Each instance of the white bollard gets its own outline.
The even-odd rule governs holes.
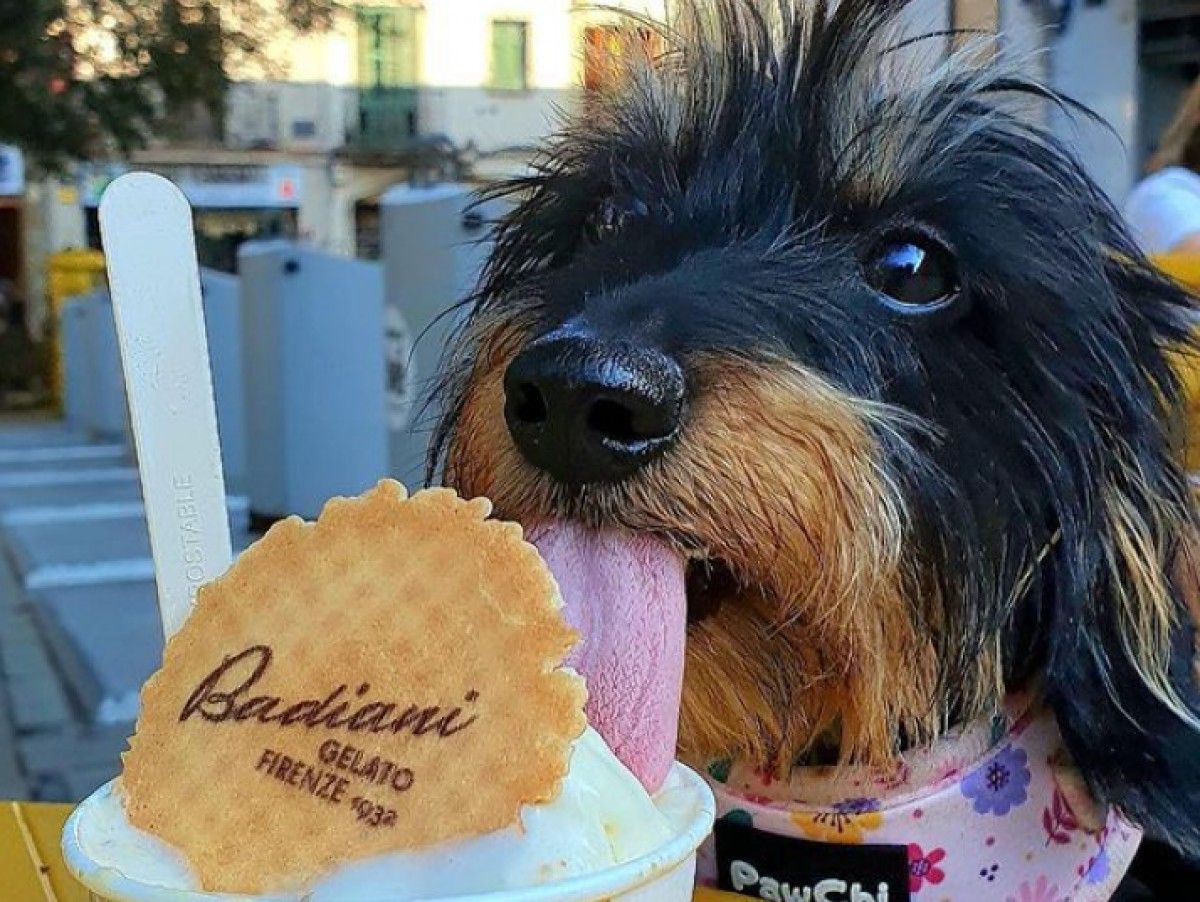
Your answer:
[[[408,484],[419,483],[423,477],[435,408],[421,411],[435,380],[447,342],[462,318],[462,309],[454,309],[474,288],[489,246],[490,222],[506,205],[496,200],[476,209],[473,188],[459,184],[444,184],[428,187],[396,186],[381,197],[381,244],[388,308],[407,324],[412,346],[406,366],[393,372],[389,386],[392,414],[389,422],[391,473]]]
[[[241,280],[236,276],[210,269],[202,269],[200,277],[218,423],[226,483],[230,492],[236,495],[245,494],[247,479],[246,414],[241,325]]]
[[[388,472],[382,275],[379,265],[332,256],[282,240],[244,244],[238,257],[243,289],[242,325],[248,457],[248,491],[252,521],[261,526],[291,513],[314,519],[328,497],[360,494]]]

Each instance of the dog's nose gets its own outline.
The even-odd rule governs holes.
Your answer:
[[[530,344],[511,362],[505,374],[505,416],[511,436],[526,459],[561,482],[575,485],[616,481],[631,474],[669,447],[680,431],[685,409],[685,377],[679,364],[661,351],[620,342],[606,342],[585,334],[552,333]]]

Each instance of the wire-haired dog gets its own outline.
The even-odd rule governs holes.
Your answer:
[[[514,198],[446,378],[436,459],[460,491],[492,496],[500,513],[530,524],[553,518],[661,536],[687,555],[689,624],[680,750],[690,760],[729,755],[765,769],[806,762],[884,763],[999,709],[1005,694],[1026,689],[1043,699],[1094,796],[1187,853],[1200,853],[1200,723],[1195,712],[1189,597],[1196,518],[1174,446],[1180,401],[1168,354],[1186,343],[1191,299],[1144,260],[1109,203],[1066,148],[1022,113],[1027,102],[1068,103],[1000,65],[963,52],[931,62],[896,36],[904,0],[690,0],[661,34],[666,49],[651,66],[632,63],[620,88],[597,98],[546,148],[534,174],[505,188]]]

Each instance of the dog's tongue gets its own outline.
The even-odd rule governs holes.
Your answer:
[[[568,662],[584,675],[589,689],[587,721],[605,738],[612,750],[652,794],[662,785],[675,755],[684,659],[686,608],[684,559],[661,541],[645,535],[613,531],[591,531],[570,523],[556,522],[533,529],[529,537],[542,554],[559,584],[568,620],[583,636]]]

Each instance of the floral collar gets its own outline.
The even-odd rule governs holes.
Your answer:
[[[908,897],[919,902],[967,899],[1012,902],[1096,902],[1110,898],[1128,867],[1142,835],[1114,809],[1103,809],[1093,802],[1066,752],[1051,713],[1012,702],[1005,713],[956,732],[929,749],[903,756],[894,769],[798,767],[784,780],[725,760],[709,763],[708,774],[717,799],[718,847],[722,822],[741,824],[770,835],[797,838],[796,855],[842,853],[813,843],[889,848],[899,852],[902,872],[906,848]],[[721,873],[721,886],[754,897],[836,902],[876,897],[851,891],[802,894],[800,885],[789,887],[744,866],[734,888],[727,873]],[[717,886],[719,869],[727,865],[711,840],[699,857],[701,882]]]

